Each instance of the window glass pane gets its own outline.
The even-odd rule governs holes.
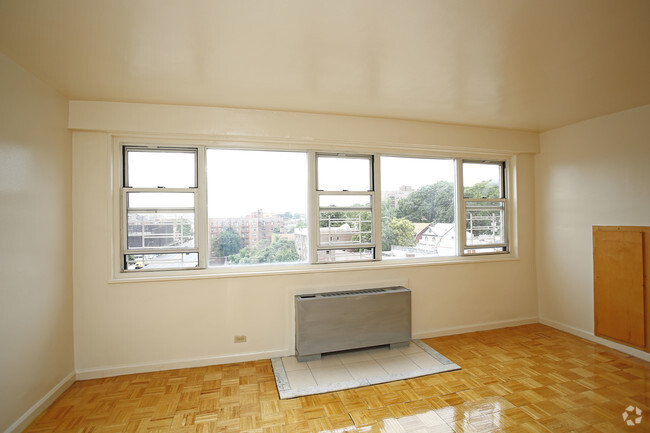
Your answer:
[[[130,270],[161,270],[173,268],[185,268],[198,266],[198,253],[162,253],[160,254],[129,254],[124,256],[125,264],[125,269]]]
[[[208,200],[209,266],[213,266],[304,262],[308,260],[307,203],[308,178],[307,171],[307,153],[297,152],[207,149],[207,190]]]
[[[127,245],[129,249],[150,248],[195,248],[194,234],[195,224],[193,212],[128,212],[127,229],[128,240]]]
[[[194,193],[170,193],[160,192],[151,193],[127,192],[128,209],[139,208],[161,208],[165,209],[180,208],[194,208]]]
[[[473,208],[468,205],[473,202],[468,202],[466,209],[466,245],[484,245],[505,243],[504,232],[504,208],[490,208],[478,206]]]
[[[447,256],[456,256],[455,200],[455,161],[450,159],[413,158],[403,157],[381,157],[382,223],[382,258],[387,259],[396,259]]]
[[[371,196],[367,195],[321,195],[319,198],[319,206],[322,208],[328,207],[329,208],[371,208]]]
[[[320,211],[320,245],[325,245],[371,243],[372,239],[371,229],[372,225],[371,215],[371,211]]]
[[[196,187],[196,152],[190,151],[157,150],[153,151],[128,149],[126,149],[128,173],[124,185],[135,188],[155,188],[159,187],[172,188],[185,188]]]
[[[502,173],[503,167],[502,163],[477,163],[465,162],[463,165],[463,186],[465,198],[477,198],[481,199],[488,198],[503,198],[502,177]]]
[[[318,172],[317,183],[317,189],[324,191],[368,191],[372,190],[371,179],[371,159],[368,157],[344,157],[320,155],[317,158],[317,168]]]
[[[318,257],[317,261],[320,263],[335,262],[365,261],[374,259],[374,248],[366,248],[364,249],[342,249],[320,250],[318,252]]]

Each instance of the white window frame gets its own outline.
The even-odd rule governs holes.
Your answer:
[[[120,272],[143,272],[166,271],[196,269],[206,269],[206,257],[204,245],[205,233],[207,229],[202,210],[205,202],[205,184],[204,177],[205,167],[202,149],[198,147],[158,145],[147,145],[132,143],[123,143],[119,147],[121,157],[120,180],[120,223]],[[128,244],[128,211],[138,210],[146,212],[158,212],[162,213],[184,211],[192,211],[194,215],[194,248],[145,248],[129,249]],[[195,154],[195,187],[182,188],[148,187],[133,187],[127,184],[128,170],[128,160],[127,153],[132,150],[140,152],[167,152],[190,153]],[[187,254],[196,252],[198,259],[198,266],[186,267],[171,267],[167,268],[132,270],[126,268],[126,255],[169,254]],[[189,193],[193,194],[194,208],[154,208],[128,209],[128,193]]]
[[[510,244],[510,218],[508,206],[509,199],[508,162],[504,160],[488,160],[468,159],[458,158],[456,161],[457,181],[458,213],[456,217],[457,221],[456,225],[458,232],[458,256],[479,256],[503,254],[509,254],[511,249]],[[466,204],[469,202],[482,202],[489,203],[498,202],[502,203],[502,207],[481,207],[482,210],[498,209],[503,211],[502,229],[504,241],[499,243],[490,243],[475,245],[467,245],[466,214],[467,209],[473,209]],[[500,198],[465,198],[464,191],[463,163],[494,165],[500,165]],[[495,251],[467,253],[466,250],[488,250],[501,247],[502,251]]]
[[[309,177],[314,181],[309,183],[312,196],[310,203],[311,218],[309,218],[310,248],[310,264],[323,264],[361,262],[368,262],[381,260],[381,224],[377,224],[378,219],[376,210],[381,209],[380,190],[378,194],[379,158],[376,154],[317,152],[309,152],[310,163]],[[326,245],[321,243],[320,222],[320,212],[327,211],[354,211],[363,210],[371,213],[371,241],[367,243],[342,243]],[[318,184],[318,157],[361,159],[369,161],[369,190],[364,191],[348,190],[339,191],[331,190],[322,190]],[[358,196],[370,196],[370,208],[329,208],[320,206],[320,196]],[[365,259],[341,261],[318,261],[318,252],[349,249],[369,249],[373,248],[373,259]]]
[[[442,160],[451,161],[454,165],[454,184],[455,188],[454,193],[454,229],[457,233],[459,225],[458,214],[459,209],[458,196],[458,186],[459,180],[458,161],[463,159],[462,158],[446,155],[403,154],[393,152],[389,153],[380,154],[381,157],[396,158],[410,158],[424,160]],[[458,234],[455,235],[456,243],[456,254],[451,256],[431,256],[416,258],[407,258],[389,259],[388,262],[399,262],[419,260],[431,260],[436,261],[449,260],[449,258],[459,257],[461,256],[459,247]],[[381,192],[380,190],[379,208],[381,212]],[[379,215],[379,225],[382,226],[381,215]],[[382,262],[387,262],[383,258]]]
[[[348,147],[328,144],[324,146],[317,143],[301,143],[289,141],[285,143],[243,140],[239,142],[190,139],[153,138],[144,136],[127,136],[113,135],[111,154],[112,172],[111,187],[114,192],[110,216],[113,223],[111,239],[113,261],[111,265],[112,281],[135,279],[149,280],[153,279],[199,278],[242,275],[262,275],[268,273],[322,272],[324,263],[331,270],[390,268],[403,266],[440,265],[451,263],[468,263],[495,260],[518,260],[517,216],[517,201],[515,185],[515,174],[517,167],[517,156],[513,154],[493,154],[477,152],[468,153],[421,148],[403,149],[396,146],[376,146],[370,152],[371,146],[352,145]],[[275,151],[299,151],[308,154],[308,195],[307,218],[309,238],[307,247],[309,261],[305,263],[288,263],[281,266],[264,264],[239,267],[211,268],[207,266],[208,247],[207,191],[206,152],[208,148]],[[185,269],[177,268],[132,271],[124,269],[124,247],[126,243],[126,200],[123,188],[124,172],[124,147],[137,147],[185,149],[197,149],[197,187],[195,193],[195,248],[199,256],[199,266]],[[382,156],[453,159],[456,164],[456,182],[457,190],[455,196],[457,238],[457,255],[453,256],[381,260],[382,241],[381,206],[381,171],[380,162]],[[348,193],[362,195],[372,195],[372,230],[375,253],[375,260],[328,262],[317,263],[317,243],[320,238],[319,228],[318,195],[316,189],[316,154],[336,154],[373,156],[373,192],[359,191]],[[506,251],[477,254],[465,253],[465,230],[458,229],[465,226],[465,201],[463,192],[462,169],[463,162],[478,162],[485,158],[486,162],[504,163],[502,186],[505,192],[504,205],[504,234]]]

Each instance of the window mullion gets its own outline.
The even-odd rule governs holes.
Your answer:
[[[313,264],[317,263],[318,253],[318,246],[320,242],[320,228],[319,191],[317,191],[317,178],[318,176],[316,160],[316,154],[314,151],[310,151],[308,157],[308,229],[309,235],[308,239],[309,247],[309,262]]]
[[[373,182],[371,185],[373,189],[371,219],[372,217],[372,226],[371,230],[372,234],[372,242],[375,246],[375,260],[382,260],[382,231],[381,198],[381,180],[380,159],[379,155],[373,155]]]
[[[456,187],[455,196],[457,211],[455,224],[457,232],[456,240],[457,238],[457,255],[461,256],[465,254],[466,234],[464,189],[463,176],[463,162],[460,158],[455,160],[456,178]]]
[[[127,192],[130,190],[126,188],[122,188],[121,201],[120,200],[121,212],[121,228],[120,232],[121,242],[120,241],[121,246],[120,251],[121,251],[120,258],[122,265],[119,267],[124,268],[124,257],[128,252],[128,215],[127,196]]]
[[[208,264],[209,249],[208,234],[207,199],[207,175],[206,152],[205,146],[200,146],[197,151],[197,160],[196,179],[197,191],[194,196],[195,200],[195,246],[198,250],[199,268],[207,268]]]

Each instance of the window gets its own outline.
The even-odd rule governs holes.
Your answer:
[[[316,194],[318,206],[318,233],[316,251],[316,262],[336,262],[374,260],[376,247],[373,232],[373,212],[374,190],[373,156],[368,155],[316,154]]]
[[[226,227],[219,233],[211,236],[208,242],[209,267],[238,266],[257,264],[300,263],[308,262],[307,204],[308,188],[307,165],[307,153],[301,152],[207,149],[206,156],[207,186],[207,213],[209,225]],[[278,233],[267,231],[262,227],[277,220],[279,227]]]
[[[466,230],[464,236],[464,254],[502,253],[508,251],[506,221],[505,162],[479,161],[463,161],[462,168],[463,190],[463,200]]]
[[[388,260],[395,259],[452,256],[457,254],[455,193],[456,189],[455,174],[455,161],[451,159],[392,157],[381,157],[382,258]]]
[[[124,165],[122,187],[123,217],[122,270],[185,268],[197,267],[199,263],[199,250],[196,240],[197,165],[197,149],[187,149],[131,147],[124,147]]]
[[[206,268],[241,268],[252,265],[263,266],[428,259],[445,257],[510,253],[507,169],[506,160],[466,160],[462,158],[404,155],[357,154],[286,150],[230,149],[202,146],[176,146],[120,144],[120,242],[115,249],[120,271],[133,272]]]

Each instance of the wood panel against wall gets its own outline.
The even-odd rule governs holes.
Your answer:
[[[648,351],[647,337],[650,333],[649,327],[650,298],[646,292],[645,277],[650,269],[650,248],[644,244],[650,242],[650,227],[612,227],[595,226],[593,230],[594,254],[594,300],[595,334],[619,342]]]

